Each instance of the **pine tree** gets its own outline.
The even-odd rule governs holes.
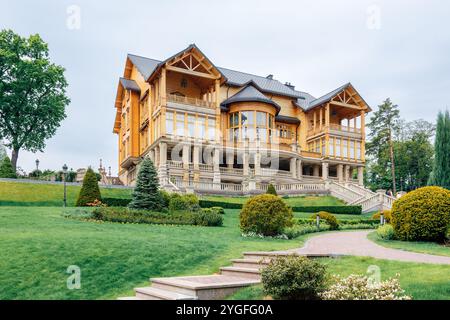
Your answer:
[[[394,151],[394,141],[393,136],[399,129],[399,122],[400,120],[398,106],[393,104],[388,97],[382,104],[378,106],[378,111],[374,112],[367,126],[370,130],[369,135],[371,139],[369,143],[366,144],[366,151],[369,156],[376,157],[371,167],[372,175],[377,177],[378,183],[382,183],[385,180],[391,180],[392,189],[394,194],[396,194],[396,181]],[[387,167],[390,167],[390,173],[389,177],[387,176],[388,172]]]
[[[17,174],[15,173],[10,160],[8,156],[6,156],[2,159],[0,163],[0,178],[17,178]]]
[[[274,188],[273,184],[269,184],[268,188],[267,189],[266,194],[271,194],[277,196],[277,193],[275,187]]]
[[[163,200],[159,191],[159,183],[157,173],[153,164],[153,162],[147,157],[142,160],[139,171],[137,177],[136,187],[135,188],[132,195],[132,200],[128,207],[135,209],[142,209],[153,210],[157,211],[162,209]]]
[[[88,168],[84,177],[82,185],[76,204],[76,206],[87,206],[88,203],[92,203],[96,200],[101,201],[101,197],[100,190],[98,184],[97,176],[91,168]]]
[[[445,188],[450,189],[450,115],[448,111],[445,111],[445,113],[439,112],[437,122],[435,144],[435,156],[434,160],[433,171],[430,177],[429,184],[434,185],[440,186]]]

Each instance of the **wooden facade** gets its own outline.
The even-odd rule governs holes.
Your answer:
[[[292,182],[310,178],[343,180],[352,179],[352,170],[357,169],[358,180],[362,184],[362,171],[365,161],[365,115],[371,109],[350,83],[318,99],[295,90],[290,84],[281,84],[270,76],[260,77],[216,67],[194,44],[163,61],[128,55],[123,76],[119,81],[115,103],[116,115],[113,131],[118,137],[119,177],[124,184],[131,185],[135,182],[138,165],[143,156],[149,156],[157,166],[162,184],[175,185],[181,181],[188,185],[202,183],[248,184],[253,178],[258,184],[279,181]],[[239,84],[230,75],[243,78],[250,80]],[[268,175],[271,171],[280,173]]]

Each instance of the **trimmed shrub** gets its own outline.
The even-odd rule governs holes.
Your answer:
[[[379,222],[381,213],[382,213],[386,222],[386,223],[390,223],[392,218],[391,210],[383,210],[383,211],[375,213],[372,217],[372,219],[377,220],[378,220]]]
[[[221,207],[211,207],[210,209],[214,212],[218,214],[225,214],[225,210]]]
[[[236,203],[232,203],[223,201],[203,200],[199,200],[199,203],[202,208],[219,207],[221,207],[225,209],[242,209],[243,205],[244,204]]]
[[[161,198],[162,202],[162,206],[165,208],[169,208],[170,201],[170,197],[171,197],[170,193],[164,190],[159,190],[159,191]]]
[[[127,207],[131,201],[131,199],[112,198],[106,197],[108,198],[102,198],[102,202],[108,206],[111,207]]]
[[[450,191],[440,187],[423,187],[408,193],[394,202],[392,210],[392,223],[396,239],[412,241],[436,241],[440,242],[445,240],[447,234],[448,226],[450,222]]]
[[[327,277],[326,267],[316,260],[309,259],[305,257],[291,256],[272,259],[268,266],[262,270],[261,277],[264,294],[271,295],[274,299],[297,300],[315,300],[319,298],[319,294],[325,289]]]
[[[223,217],[219,214],[213,211],[212,208],[205,208],[200,211],[200,212],[193,214],[193,221],[195,225],[204,226],[222,226],[223,222]]]
[[[269,184],[267,189],[266,194],[271,194],[277,196],[277,193],[275,187],[271,184]]]
[[[295,226],[285,228],[283,232],[287,239],[293,239],[305,234],[313,233],[330,230],[330,229],[329,225],[326,225],[320,224],[318,229],[316,225],[311,224],[307,225],[306,224],[304,225],[293,225]]]
[[[316,213],[311,216],[311,219],[315,220],[317,216],[319,216],[320,220],[324,220],[330,227],[330,230],[335,230],[339,229],[339,223],[335,216],[327,212],[322,211],[317,213]]]
[[[93,218],[99,220],[112,222],[129,223],[163,224],[184,225],[195,225],[193,214],[189,213],[175,213],[171,214],[148,211],[140,209],[133,209],[121,207],[100,207],[93,210]]]
[[[79,193],[78,198],[76,204],[77,207],[81,207],[88,206],[88,203],[92,203],[96,200],[102,201],[99,187],[97,178],[94,172],[91,168],[88,168],[84,177],[81,189]]]
[[[381,239],[386,240],[392,240],[394,237],[394,230],[392,226],[388,224],[386,224],[377,228],[377,234]]]
[[[17,178],[17,175],[15,171],[14,173],[13,167],[10,160],[8,156],[6,156],[1,160],[0,165],[0,178]]]
[[[130,208],[137,209],[153,210],[160,211],[163,207],[163,200],[160,192],[159,191],[159,182],[156,170],[150,158],[146,157],[141,161],[137,177],[136,186],[132,194],[132,200],[129,205]]]
[[[252,232],[266,236],[274,236],[282,233],[283,229],[292,225],[293,218],[293,214],[291,209],[283,200],[276,196],[267,194],[263,194],[251,198],[245,203],[241,212],[240,213],[240,223],[241,231],[245,233]]]
[[[191,194],[181,195],[176,193],[172,193],[170,197],[169,206],[169,210],[172,211],[188,211],[195,212],[200,210],[199,201],[196,195],[195,194]]]
[[[304,212],[313,213],[323,211],[335,214],[341,214],[358,215],[362,214],[362,206],[358,205],[354,206],[349,206],[343,205],[341,206],[295,206],[292,208],[294,212]]]
[[[335,284],[331,285],[326,291],[321,293],[320,296],[323,300],[411,300],[411,297],[404,295],[405,291],[400,286],[398,278],[393,278],[377,283],[362,275],[354,275],[354,274],[344,278],[335,277]]]

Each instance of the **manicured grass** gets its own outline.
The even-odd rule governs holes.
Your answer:
[[[203,274],[211,274],[218,271],[220,266],[230,265],[230,259],[240,257],[243,251],[264,250],[279,250],[303,246],[301,240],[272,240],[253,238],[242,238],[238,226],[238,210],[226,210],[223,227],[205,227],[105,223],[78,221],[61,217],[62,208],[48,207],[0,207],[0,299],[114,299],[119,296],[133,295],[133,287],[148,285],[149,277]],[[67,276],[66,270],[71,264],[81,267],[81,290],[68,290],[66,286]],[[76,210],[74,207],[66,210]]]
[[[392,248],[421,253],[433,254],[434,255],[450,256],[450,246],[431,242],[412,242],[406,241],[388,240],[384,240],[378,237],[378,235],[374,232],[369,234],[368,238],[373,241],[382,246]]]
[[[43,184],[22,183],[8,182],[0,182],[0,206],[63,206],[63,185]],[[126,198],[130,198],[132,190],[130,189],[106,188],[101,188],[101,194],[103,197]],[[67,186],[67,202],[68,206],[74,206],[80,190],[81,186]]]
[[[416,300],[422,300],[439,299],[446,300],[450,299],[450,266],[446,265],[424,264],[401,262],[360,257],[344,257],[336,259],[321,259],[327,265],[330,274],[337,274],[341,276],[347,276],[352,273],[359,274],[366,274],[369,266],[379,266],[382,280],[392,277],[400,273],[400,282],[403,289]],[[246,288],[239,291],[228,299],[256,300],[265,298],[261,286]]]
[[[346,205],[343,201],[331,196],[299,196],[295,197],[291,197],[284,199],[289,206],[335,206]],[[202,199],[214,201],[218,201],[232,203],[245,203],[250,197],[235,197],[213,196],[203,196]]]

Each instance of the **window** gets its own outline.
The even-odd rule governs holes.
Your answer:
[[[343,152],[343,153],[342,157],[347,158],[348,158],[348,140],[344,140],[346,139],[342,140]]]
[[[354,140],[350,140],[349,143],[350,157],[351,159],[355,159],[355,152],[354,145],[355,141]]]
[[[336,140],[332,137],[331,139],[330,137],[329,144],[330,156],[334,156],[334,140]]]
[[[336,152],[335,153],[336,157],[340,157],[341,155],[341,139],[336,139],[336,150],[335,150]]]
[[[188,115],[188,136],[191,137],[195,137],[195,116],[193,115]]]
[[[183,113],[177,113],[176,116],[176,134],[179,136],[184,136],[185,134],[185,114]]]
[[[269,129],[273,128],[274,122],[274,117],[265,112],[253,111],[244,111],[240,112],[236,112],[229,115],[229,137],[230,141],[237,141],[248,138],[250,141],[254,141],[258,137],[262,142],[266,142],[272,138],[272,131]]]
[[[356,144],[357,154],[357,159],[360,159],[358,160],[362,159],[361,154],[361,142],[358,141]]]
[[[199,138],[205,138],[206,128],[206,121],[205,117],[199,116],[198,115],[197,122],[197,135],[195,135]]]
[[[167,112],[166,115],[166,130],[167,134],[171,134],[171,136],[174,132],[174,116],[173,112]]]
[[[322,155],[325,155],[326,153],[326,147],[325,138],[322,138],[321,141],[321,151]]]
[[[209,118],[208,116],[208,140],[215,140],[215,118]]]

